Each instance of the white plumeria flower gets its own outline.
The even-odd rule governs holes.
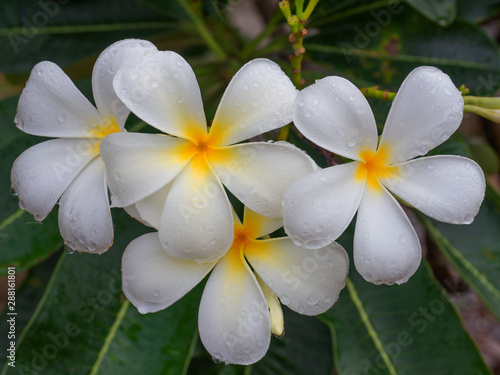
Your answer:
[[[146,216],[162,210],[159,231],[160,242],[171,256],[205,262],[220,258],[229,248],[233,240],[233,215],[223,184],[243,203],[263,215],[276,217],[280,215],[281,196],[287,186],[296,179],[317,169],[311,158],[294,146],[285,142],[272,143],[262,142],[234,144],[291,122],[292,106],[298,92],[278,65],[266,59],[259,59],[249,62],[233,77],[220,103],[211,127],[208,132],[199,87],[192,69],[180,55],[169,51],[161,51],[131,60],[122,67],[113,81],[117,94],[132,112],[149,124],[171,136],[159,134],[117,133],[109,136],[101,143],[101,154],[105,162],[113,205],[120,207],[134,206],[127,211],[146,224],[151,221]]]
[[[336,243],[314,250],[307,250],[297,246],[288,238],[257,239],[282,227],[282,220],[261,216],[245,207],[243,225],[235,214],[234,221],[234,241],[229,251],[220,259],[204,264],[171,256],[164,251],[156,232],[143,235],[130,243],[123,254],[122,263],[123,292],[141,313],[155,312],[170,306],[193,288],[213,269],[205,287],[200,303],[198,324],[201,341],[216,361],[246,365],[256,362],[264,356],[269,346],[271,333],[281,336],[284,332],[283,317],[280,302],[300,314],[315,315],[325,312],[333,305],[345,283],[348,267],[348,256],[344,249]],[[152,226],[158,227],[160,223],[158,219]]]
[[[124,123],[130,112],[120,101],[114,92],[112,81],[115,73],[124,60],[142,53],[148,49],[156,49],[151,43],[132,39],[117,42],[104,50],[97,60],[93,70],[92,83],[97,110],[83,95],[64,72],[56,64],[46,61],[40,63],[35,66],[20,97],[15,121],[20,130],[30,134],[47,137],[60,137],[35,145],[24,152],[15,160],[11,173],[12,188],[18,196],[20,207],[33,214],[36,220],[41,221],[48,215],[56,203],[60,204],[58,216],[60,231],[66,245],[74,250],[98,253],[106,251],[113,243],[113,228],[103,163],[99,153],[99,145],[102,139],[110,133],[124,131]]]
[[[421,258],[421,246],[415,231],[398,202],[388,191],[434,219],[452,224],[467,224],[472,222],[484,197],[485,181],[480,167],[474,161],[458,156],[433,156],[417,158],[443,142],[459,127],[463,114],[463,100],[460,93],[446,74],[434,67],[420,67],[411,72],[401,86],[393,102],[379,144],[376,124],[367,100],[353,84],[341,77],[329,77],[322,79],[299,93],[294,110],[294,123],[305,136],[325,149],[354,160],[353,162],[323,169],[298,180],[287,189],[282,200],[285,230],[295,243],[310,248],[322,247],[339,237],[346,228],[357,211],[357,216],[354,240],[354,261],[356,269],[366,280],[376,284],[383,283],[389,284],[406,282],[419,266]]]

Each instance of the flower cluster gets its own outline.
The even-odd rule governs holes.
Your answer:
[[[254,59],[242,67],[230,81],[210,126],[206,122],[201,95],[193,70],[181,56],[171,51],[160,51],[150,42],[126,39],[109,46],[96,61],[92,79],[96,110],[57,65],[46,61],[35,66],[19,101],[16,123],[21,130],[38,136],[59,137],[33,146],[15,160],[10,177],[21,206],[42,221],[59,202],[59,228],[65,243],[74,250],[101,254],[114,242],[108,190],[111,196],[111,206],[124,208],[132,217],[157,230],[137,238],[126,247],[122,260],[123,292],[141,313],[155,312],[172,305],[210,273],[199,308],[199,329],[201,340],[214,359],[228,363],[251,364],[264,357],[272,334],[280,336],[284,331],[281,303],[300,314],[317,315],[332,307],[345,283],[349,261],[346,251],[335,242],[357,213],[353,258],[357,271],[370,283],[403,283],[416,271],[421,259],[420,243],[397,198],[438,220],[458,224],[471,223],[484,197],[485,183],[482,171],[474,161],[458,156],[419,157],[446,140],[462,122],[463,99],[447,75],[433,67],[416,68],[406,79],[395,98],[380,140],[370,107],[362,94],[351,82],[339,77],[327,77],[299,92],[277,64],[267,59]],[[307,154],[288,142],[241,142],[285,125],[293,121],[303,135],[323,148],[354,161],[320,170]],[[130,111],[160,132],[156,134],[127,132],[124,127]],[[231,206],[227,191],[245,205],[242,222]],[[268,236],[283,226],[290,238]]]

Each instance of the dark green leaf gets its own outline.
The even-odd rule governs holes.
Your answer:
[[[493,17],[500,13],[500,0],[477,0],[473,1],[469,0],[457,0],[457,16],[468,20],[474,22],[481,22]]]
[[[322,319],[330,326],[334,340],[335,361],[339,374],[399,374],[403,375],[416,374],[491,374],[462,325],[456,311],[445,293],[435,282],[425,261],[407,284],[400,286],[375,286],[368,283],[352,271],[345,290],[341,294],[339,300],[330,311],[323,315]]]
[[[84,58],[95,55],[114,42],[126,38],[147,38],[164,32],[176,26],[170,17],[155,12],[134,0],[126,0],[115,3],[96,0],[85,1],[53,0],[36,1],[22,0],[3,0],[0,4],[0,53],[3,57],[0,61],[0,71],[14,73],[28,73],[36,63],[45,60],[50,60],[61,66],[66,66]]]
[[[379,85],[385,89],[396,90],[410,71],[421,65],[430,65],[438,67],[451,76],[457,87],[464,83],[474,95],[482,96],[492,94],[500,85],[500,56],[498,48],[494,41],[475,25],[462,21],[457,21],[447,28],[442,28],[424,18],[406,4],[398,4],[399,8],[394,8],[392,13],[384,7],[377,12],[363,13],[336,23],[320,26],[320,32],[304,41],[306,49],[312,60],[325,66],[327,70],[326,74],[341,74],[357,83]]]
[[[252,366],[252,375],[299,375],[303,374],[314,375],[328,375],[332,373],[333,364],[332,355],[331,338],[327,327],[315,318],[300,315],[284,307],[285,331],[285,335],[282,339],[277,339],[273,337],[269,351],[261,361]]]
[[[33,316],[18,342],[16,361],[16,368],[4,367],[4,374],[41,374],[46,375],[104,373],[108,374],[147,373],[151,369],[179,374],[183,372],[191,351],[192,342],[196,332],[197,305],[199,301],[199,291],[191,294],[160,314],[140,315],[130,303],[122,300],[121,293],[120,261],[123,250],[130,241],[144,232],[145,228],[127,216],[121,210],[115,214],[116,238],[114,245],[108,252],[100,256],[89,254],[63,254],[55,270],[44,295]]]
[[[430,236],[453,266],[465,281],[488,306],[498,319],[500,318],[500,207],[494,204],[493,197],[489,197],[490,194],[496,194],[496,200],[500,199],[497,192],[491,189],[473,223],[469,225],[459,226],[442,223],[427,218],[421,215],[420,217],[427,229]]]
[[[441,26],[446,26],[452,23],[456,15],[456,0],[404,0],[409,4],[426,17],[433,22],[437,23]]]

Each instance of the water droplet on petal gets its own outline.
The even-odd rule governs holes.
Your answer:
[[[11,187],[10,190],[10,194],[13,196],[17,196],[18,194],[15,190],[15,189]]]
[[[74,251],[68,244],[64,244],[64,251],[68,254],[73,254],[74,252]]]
[[[62,123],[66,120],[66,116],[65,114],[61,112],[61,113],[58,114],[57,119],[58,121]]]
[[[153,292],[153,296],[155,297],[159,297],[160,293],[159,290],[155,289]]]

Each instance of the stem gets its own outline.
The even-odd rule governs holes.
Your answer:
[[[360,90],[366,98],[373,98],[380,99],[386,101],[392,101],[396,95],[396,93],[395,92],[391,92],[387,90],[380,90],[379,91],[378,86],[371,86],[373,87],[361,88],[360,89]]]
[[[313,11],[319,1],[320,0],[310,0],[302,16],[303,18],[301,19],[308,20]]]
[[[481,97],[469,96],[465,96],[463,97],[464,101],[464,105],[475,105],[483,108],[494,109],[500,109],[500,98],[498,97]]]
[[[185,0],[178,0],[178,2],[183,8],[189,16],[193,22],[200,35],[205,41],[207,45],[214,53],[219,61],[224,61],[227,57],[224,51],[216,41],[209,30],[206,26],[202,19],[192,10]]]

